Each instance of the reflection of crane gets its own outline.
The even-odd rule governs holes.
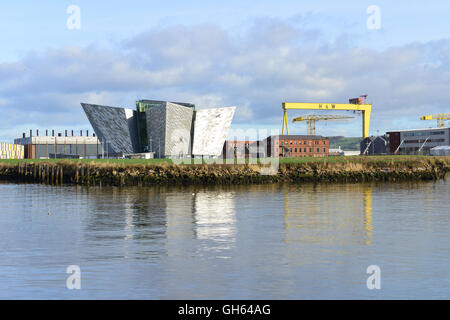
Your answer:
[[[317,187],[310,186],[303,190],[306,199],[299,198],[295,188],[287,186],[283,186],[284,192],[284,225],[286,232],[285,242],[312,242],[316,244],[320,243],[341,241],[342,243],[348,241],[347,232],[341,232],[350,230],[353,234],[359,229],[363,234],[361,238],[366,245],[370,245],[372,241],[374,229],[372,207],[372,199],[373,187],[369,185],[355,184],[337,188],[331,185],[324,184],[324,185]],[[328,209],[337,207],[336,205],[345,205],[347,210],[343,211],[337,209],[321,211],[325,208]],[[329,196],[332,192],[339,192],[337,200]],[[337,236],[327,231],[334,230],[339,231]],[[290,193],[293,192],[292,201],[290,201]],[[360,198],[363,203],[355,200]],[[347,212],[343,216],[341,212]],[[348,212],[351,216],[346,216]],[[317,203],[321,204],[319,207]]]
[[[422,120],[437,120],[437,127],[444,127],[445,125],[445,120],[450,120],[450,114],[448,113],[440,113],[442,114],[427,115],[420,118]]]
[[[334,115],[309,115],[305,116],[302,116],[294,118],[293,122],[307,121],[307,134],[310,135],[315,135],[315,122],[318,121],[345,121],[346,119],[350,119],[355,118],[350,116]]]
[[[287,112],[287,110],[295,109],[296,110],[335,110],[358,111],[362,111],[362,122],[363,126],[362,131],[362,137],[365,138],[369,136],[370,115],[371,113],[372,105],[367,103],[367,94],[358,98],[350,99],[348,104],[344,104],[340,103],[339,104],[329,103],[307,103],[285,102],[282,103],[282,108],[284,113],[283,118],[282,133],[284,136],[285,128],[288,135],[289,134]]]

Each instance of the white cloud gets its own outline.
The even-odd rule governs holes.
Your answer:
[[[101,104],[134,106],[134,99],[149,98],[193,102],[200,108],[237,105],[235,124],[240,125],[249,122],[279,127],[281,123],[281,101],[308,101],[345,102],[349,98],[367,93],[374,104],[372,128],[391,129],[399,121],[416,121],[421,114],[448,111],[450,92],[447,87],[450,80],[450,40],[446,39],[425,43],[416,43],[380,51],[354,47],[340,40],[327,43],[320,39],[320,30],[308,30],[280,20],[257,21],[237,36],[215,25],[171,26],[155,29],[125,40],[116,49],[106,49],[93,46],[53,48],[43,53],[30,53],[19,61],[0,63],[0,107],[5,116],[0,121],[0,126],[10,131],[24,123],[36,126],[87,126],[87,121],[79,104],[82,101]],[[356,129],[350,135],[358,134],[361,129]]]

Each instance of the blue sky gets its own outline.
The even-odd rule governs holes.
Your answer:
[[[281,101],[345,102],[348,98],[367,93],[374,106],[371,133],[382,133],[387,130],[435,126],[432,122],[422,123],[417,117],[427,113],[449,112],[450,91],[446,88],[450,78],[449,1],[434,1],[427,4],[421,1],[158,1],[65,1],[43,1],[0,2],[0,109],[4,116],[0,121],[0,140],[8,141],[31,129],[91,129],[79,103],[86,102],[132,107],[137,98],[177,100],[196,103],[199,108],[236,105],[238,109],[232,128],[258,128],[281,129]],[[358,136],[361,131],[360,119],[347,122],[318,125],[318,134]],[[371,5],[377,5],[381,11],[381,29],[369,30],[365,24],[369,16],[365,10]],[[80,30],[70,30],[65,26],[69,15],[66,11],[69,5],[77,5],[81,10]],[[303,124],[290,124],[292,134],[306,132]],[[301,114],[292,112],[290,117]]]

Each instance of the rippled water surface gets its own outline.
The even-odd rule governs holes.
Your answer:
[[[157,299],[231,299],[378,298],[450,298],[450,180],[422,183],[266,185],[219,187],[90,188],[70,186],[60,187],[37,185],[0,184],[0,298],[89,299],[93,298],[112,299],[122,298]],[[67,270],[68,265],[78,265],[81,270],[81,290],[66,289]],[[381,270],[381,290],[367,290],[368,265],[378,265]]]

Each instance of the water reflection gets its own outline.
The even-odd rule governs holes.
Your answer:
[[[284,188],[284,220],[286,232],[285,242],[300,242],[322,244],[347,245],[358,243],[371,244],[373,235],[372,210],[372,194],[373,186],[365,184],[319,184],[311,185],[301,186],[288,186]]]
[[[114,255],[108,257],[104,254],[98,259],[127,257],[144,258],[166,254],[163,246],[145,246],[150,243],[164,242],[166,238],[167,200],[164,189],[160,188],[143,189],[137,188],[90,188],[87,193],[86,188],[77,187],[77,192],[84,193],[89,197],[87,203],[90,214],[85,217],[84,226],[85,230],[84,235],[88,245],[96,245],[101,242],[115,247]],[[141,244],[139,251],[135,252],[136,244]]]
[[[448,298],[450,284],[447,267],[450,263],[450,211],[448,198],[450,187],[448,181],[421,183],[259,185],[245,186],[121,188],[85,188],[72,186],[58,187],[38,185],[0,185],[0,237],[0,289],[0,298],[172,298],[254,299],[339,298]],[[370,263],[382,267],[384,287],[379,293],[367,289],[365,270]],[[72,264],[80,265],[83,273],[83,289],[77,292],[65,288],[66,267]]]
[[[163,254],[171,256],[185,253],[185,245],[190,245],[188,239],[204,241],[203,249],[220,251],[232,248],[230,244],[235,241],[236,229],[236,211],[234,201],[234,192],[228,192],[222,188],[198,189],[193,187],[188,190],[174,187],[157,187],[153,188],[93,188],[89,190],[89,203],[91,213],[86,219],[85,228],[86,241],[113,241],[126,240],[119,243],[126,257],[130,241],[140,242],[153,241],[164,241],[164,252],[145,252],[149,254]],[[76,188],[81,192],[87,191]]]
[[[236,230],[236,210],[234,202],[234,194],[231,192],[208,192],[199,192],[195,194],[195,206],[194,210],[195,214],[195,223],[196,235],[198,239],[209,240],[215,242],[214,249],[229,249],[231,243],[235,242]]]

